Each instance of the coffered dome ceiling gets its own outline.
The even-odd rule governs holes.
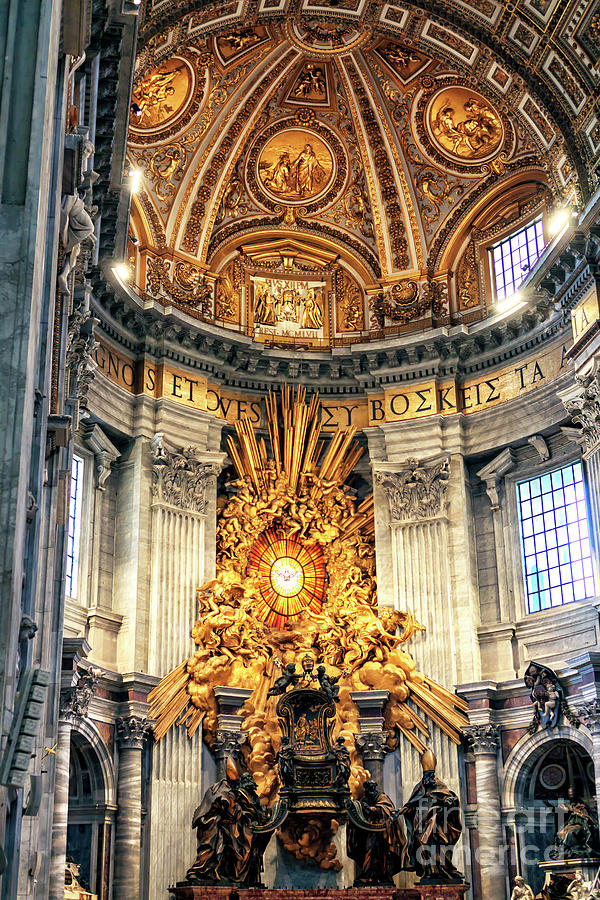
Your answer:
[[[215,5],[166,3],[162,0],[143,9],[129,133],[129,162],[141,175],[141,185],[132,202],[130,260],[141,299],[250,336],[268,346],[315,350],[483,318],[491,309],[490,284],[481,263],[481,248],[510,223],[516,226],[558,203],[582,203],[594,188],[594,164],[600,144],[600,129],[593,100],[598,79],[600,31],[591,5],[554,0],[479,0],[410,4],[355,0],[232,0]]]

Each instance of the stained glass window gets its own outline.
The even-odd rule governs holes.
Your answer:
[[[493,247],[491,251],[496,300],[500,301],[514,294],[526,277],[529,270],[543,253],[545,244],[543,231],[542,220],[539,219]]]
[[[77,597],[80,554],[81,521],[83,477],[84,460],[74,454],[72,462],[70,490],[70,498],[68,522],[66,569],[65,587],[66,595],[70,597]]]
[[[534,612],[595,596],[595,586],[582,467],[580,461],[522,482],[517,485],[523,565],[524,585],[528,612]]]

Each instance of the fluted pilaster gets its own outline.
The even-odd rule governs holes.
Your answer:
[[[457,658],[455,615],[452,606],[452,579],[449,525],[447,515],[449,482],[451,475],[449,458],[444,456],[423,461],[409,459],[398,465],[394,472],[378,471],[375,475],[376,482],[383,487],[388,500],[391,535],[391,559],[394,597],[397,608],[410,611],[425,628],[411,642],[410,650],[420,670],[446,686],[453,687],[457,682],[456,662]],[[459,772],[456,748],[443,732],[434,725],[429,743],[438,760],[439,771],[452,789],[459,792]],[[422,774],[418,755],[407,741],[402,741],[400,747],[402,778],[404,784],[417,783]]]
[[[197,615],[196,590],[214,573],[205,566],[207,521],[212,522],[209,512],[214,516],[216,477],[221,467],[221,454],[207,454],[192,448],[176,450],[165,447],[162,435],[157,434],[151,443],[152,469],[152,540],[151,555],[149,668],[153,675],[163,676],[191,654],[194,646],[189,634]],[[163,897],[169,885],[181,879],[195,853],[195,837],[190,826],[193,812],[202,794],[202,741],[200,732],[190,741],[184,729],[171,729],[164,738],[153,747],[153,769],[152,773],[149,896],[153,900]]]

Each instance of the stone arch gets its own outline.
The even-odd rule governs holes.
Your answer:
[[[67,821],[67,860],[79,866],[78,881],[85,889],[98,896],[99,900],[108,900],[111,895],[111,860],[114,835],[116,800],[116,780],[113,766],[106,743],[96,726],[89,720],[79,720],[73,724],[70,741],[69,793]]]
[[[105,742],[97,728],[90,720],[82,719],[74,723],[72,730],[72,736],[81,735],[94,752],[103,779],[105,792],[104,803],[108,806],[116,806],[116,780],[113,762]]]
[[[502,806],[505,811],[515,809],[519,792],[524,778],[528,776],[538,758],[543,755],[548,748],[550,743],[560,739],[574,743],[587,752],[593,760],[593,748],[592,741],[585,728],[577,729],[570,725],[562,725],[551,731],[539,731],[533,736],[526,734],[520,739],[511,752],[504,766],[502,789]]]

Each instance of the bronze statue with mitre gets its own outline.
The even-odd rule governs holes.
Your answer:
[[[420,756],[424,776],[415,787],[409,799],[400,811],[406,821],[410,867],[416,871],[423,884],[464,883],[464,877],[452,863],[452,853],[462,831],[459,798],[435,775],[436,757],[429,749]]]

